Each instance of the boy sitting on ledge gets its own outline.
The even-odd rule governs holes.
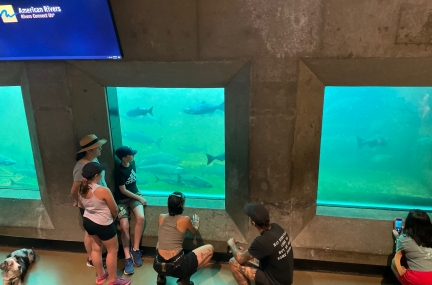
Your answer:
[[[121,236],[125,257],[125,266],[124,273],[129,275],[134,273],[134,265],[139,267],[143,265],[142,254],[139,249],[141,238],[143,234],[145,219],[144,208],[147,204],[147,202],[140,193],[136,185],[136,168],[134,158],[137,151],[127,146],[120,146],[115,152],[116,156],[121,160],[121,164],[115,169],[114,178],[115,176],[115,189],[114,196],[119,208],[119,214],[118,218],[121,229]],[[130,248],[129,218],[130,211],[128,210],[132,210],[136,219],[136,224],[134,230],[134,241],[132,246]]]

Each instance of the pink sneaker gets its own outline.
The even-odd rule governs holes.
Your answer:
[[[119,276],[117,276],[117,279],[115,281],[107,283],[109,284],[107,285],[129,285],[131,283],[131,279],[129,278],[123,278]]]
[[[101,277],[97,277],[96,280],[96,284],[100,285],[104,284],[108,277],[108,271],[105,271],[104,275]]]

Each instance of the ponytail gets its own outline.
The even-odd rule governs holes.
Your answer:
[[[91,187],[91,181],[90,181],[85,178],[84,177],[81,183],[79,188],[79,192],[82,196],[87,194]]]

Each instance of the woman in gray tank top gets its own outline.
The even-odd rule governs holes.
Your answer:
[[[181,192],[175,192],[168,196],[168,207],[169,213],[160,215],[158,221],[159,228],[158,235],[157,254],[155,258],[153,267],[158,274],[157,281],[158,284],[166,284],[166,276],[178,277],[177,284],[182,285],[194,285],[190,278],[197,270],[205,266],[211,259],[213,255],[214,249],[212,245],[208,244],[195,249],[188,254],[184,254],[182,246],[186,231],[188,231],[195,235],[199,229],[199,219],[197,215],[193,215],[192,220],[187,216],[182,216],[185,204],[186,198]]]

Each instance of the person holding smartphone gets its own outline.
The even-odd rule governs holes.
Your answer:
[[[195,235],[199,229],[199,217],[194,214],[191,220],[188,216],[182,216],[185,206],[186,198],[182,193],[176,191],[169,195],[168,200],[168,213],[160,215],[158,221],[158,242],[156,247],[157,253],[154,259],[153,267],[158,274],[157,279],[158,284],[166,284],[166,276],[178,277],[177,284],[182,285],[192,285],[194,284],[189,278],[199,269],[205,266],[212,258],[214,250],[213,246],[209,244],[201,246],[186,254],[183,251],[182,245],[184,240],[186,231],[188,231]]]
[[[405,221],[405,226],[402,230],[401,234],[399,234],[396,228],[393,230],[393,234],[396,240],[396,253],[391,266],[393,272],[400,282],[404,285],[421,285],[432,284],[432,225],[429,215],[424,211],[415,209],[409,212]],[[406,259],[407,267],[402,265],[401,259]]]
[[[294,263],[293,252],[290,239],[286,231],[276,223],[270,223],[269,214],[268,210],[262,205],[250,204],[246,204],[243,209],[245,214],[249,216],[251,221],[251,225],[257,229],[260,234],[252,243],[247,250],[237,247],[236,242],[234,238],[229,239],[227,243],[231,250],[234,257],[229,261],[231,270],[234,278],[239,285],[247,285],[251,282],[261,285],[283,284],[288,285],[292,284],[293,280],[293,267]],[[255,259],[259,260],[259,266],[251,266],[251,261]]]

